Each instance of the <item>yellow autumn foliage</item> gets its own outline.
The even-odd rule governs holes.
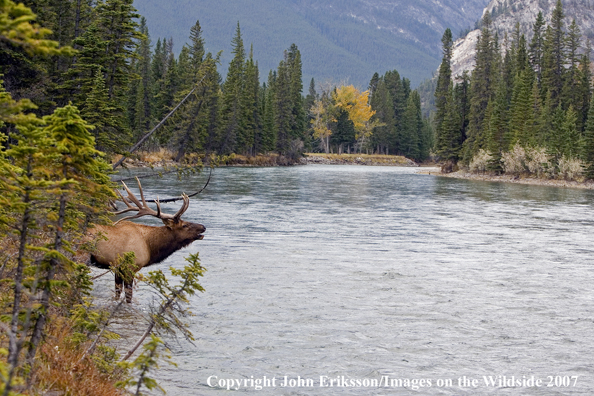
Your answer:
[[[359,133],[363,132],[368,122],[375,113],[368,104],[368,100],[370,92],[368,91],[361,92],[352,85],[347,86],[342,86],[336,89],[336,91],[332,93],[332,95],[337,107],[341,108],[349,113],[349,118],[353,123],[356,131]]]

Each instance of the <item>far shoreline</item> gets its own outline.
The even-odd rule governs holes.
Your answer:
[[[266,167],[289,166],[320,165],[346,165],[369,166],[389,166],[417,168],[416,174],[420,174],[466,180],[510,183],[517,184],[594,190],[594,180],[582,181],[571,181],[555,179],[547,179],[525,176],[480,174],[467,172],[462,170],[450,173],[442,173],[439,164],[431,163],[419,164],[403,156],[379,154],[359,154],[305,153],[298,161],[289,161],[284,157],[274,154],[253,156],[231,155],[226,162],[218,165],[222,167]],[[138,153],[132,158],[126,159],[124,167],[129,169],[148,168],[165,168],[174,169],[181,165],[172,159],[164,149],[158,156],[153,153]]]
[[[499,182],[528,185],[534,185],[550,187],[572,188],[581,189],[594,190],[594,181],[592,180],[582,181],[571,181],[555,179],[547,179],[523,176],[505,175],[501,175],[479,174],[461,171],[460,171],[450,173],[433,172],[418,172],[421,174],[428,174],[443,177],[467,180],[493,182]]]

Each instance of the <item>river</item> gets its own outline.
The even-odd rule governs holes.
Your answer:
[[[239,388],[233,393],[271,395],[488,395],[589,395],[594,387],[594,273],[592,241],[594,234],[593,191],[462,180],[416,174],[412,168],[308,165],[295,167],[215,169],[210,186],[193,201],[183,218],[206,225],[205,237],[153,268],[182,267],[187,253],[199,251],[203,265],[208,269],[201,283],[207,291],[192,298],[191,306],[195,316],[186,319],[196,339],[194,343],[166,338],[178,367],[163,365],[155,375],[170,396],[227,394],[226,387]],[[179,181],[174,178],[143,181],[146,194],[164,197],[195,190],[204,182],[204,176]],[[141,287],[130,310],[145,311],[151,295]],[[100,299],[110,296],[113,280],[103,278],[96,285]],[[173,214],[179,205],[170,204],[164,209]]]

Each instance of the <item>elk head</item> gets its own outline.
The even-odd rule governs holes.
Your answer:
[[[146,202],[140,182],[137,177],[141,199],[140,202],[123,181],[122,183],[128,195],[125,199],[118,190],[117,192],[127,207],[126,209],[113,213],[117,215],[133,211],[139,212],[136,215],[124,217],[116,222],[114,226],[125,220],[137,218],[148,215],[161,219],[165,226],[177,236],[176,240],[180,242],[184,247],[196,240],[201,240],[205,237],[202,234],[206,229],[202,224],[194,223],[181,220],[181,217],[189,207],[189,198],[186,194],[182,194],[182,198],[183,202],[182,206],[175,215],[166,214],[162,212],[158,196],[155,202],[157,207],[156,211],[150,208]],[[135,203],[136,207],[132,206],[131,203]]]

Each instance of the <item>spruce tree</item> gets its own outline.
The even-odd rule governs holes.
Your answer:
[[[372,118],[372,122],[380,124],[373,129],[373,133],[371,137],[371,144],[375,147],[378,154],[389,154],[390,146],[394,150],[395,146],[391,146],[394,139],[395,131],[395,126],[393,101],[383,78],[380,78],[376,84],[376,88],[370,99],[370,104],[375,113]]]
[[[245,59],[245,53],[239,22],[236,29],[236,33],[232,41],[233,52],[234,56],[229,66],[226,80],[223,84],[222,91],[220,122],[221,149],[222,153],[231,153],[235,148],[237,136],[236,136],[241,114],[241,98],[243,83]]]
[[[493,98],[496,91],[496,84],[499,77],[498,48],[497,37],[492,35],[491,24],[491,19],[488,10],[484,15],[482,22],[483,27],[477,43],[477,49],[475,57],[476,65],[472,75],[471,86],[469,123],[468,134],[465,144],[463,159],[465,163],[469,163],[473,156],[482,148],[486,148],[485,145],[487,139],[488,117],[487,107],[489,103]]]
[[[152,103],[152,83],[150,71],[151,60],[150,39],[146,19],[142,16],[139,31],[143,36],[137,49],[137,56],[135,64],[136,73],[140,78],[130,83],[131,89],[130,98],[134,99],[133,106],[133,117],[131,126],[136,140],[149,130],[153,123],[151,119],[152,113],[151,105]]]
[[[488,138],[486,148],[491,156],[491,159],[488,165],[489,170],[498,174],[503,173],[502,160],[503,152],[508,150],[510,146],[509,138],[508,119],[507,85],[504,79],[500,79],[495,97],[491,100],[488,106],[490,115],[488,129]]]
[[[445,142],[446,136],[446,131],[444,125],[447,109],[448,93],[450,93],[450,86],[452,82],[451,69],[452,48],[453,44],[451,29],[447,28],[442,38],[442,48],[443,56],[439,71],[435,93],[435,104],[436,110],[434,118],[434,122],[436,135],[437,153],[441,156],[441,150],[449,146],[448,142]]]
[[[400,143],[401,143],[403,126],[402,123],[407,105],[406,100],[406,92],[399,74],[397,70],[393,70],[385,73],[384,78],[384,82],[392,100],[392,104],[394,115],[394,129],[393,127],[394,134],[391,138],[389,144],[394,150],[396,154],[402,153]]]
[[[545,23],[544,18],[542,12],[539,11],[536,20],[533,25],[533,32],[532,39],[530,44],[529,53],[530,63],[532,67],[536,74],[537,83],[540,90],[541,85],[542,75],[543,60],[544,40],[544,29]]]
[[[242,113],[240,118],[240,122],[237,135],[237,143],[235,152],[242,153],[246,155],[253,155],[257,154],[255,144],[256,138],[260,133],[259,98],[259,88],[258,69],[253,58],[253,46],[245,63],[244,74],[244,84],[242,89],[241,102],[241,109]]]
[[[287,62],[290,84],[290,90],[292,113],[291,138],[295,140],[303,140],[306,127],[306,114],[303,105],[303,100],[302,93],[303,89],[302,78],[302,68],[301,55],[299,50],[295,44],[292,44],[287,52]]]
[[[560,105],[564,82],[565,66],[565,51],[566,47],[565,42],[565,34],[563,29],[564,23],[564,15],[561,1],[558,0],[552,14],[550,26],[547,28],[544,41],[543,64],[543,89],[547,90],[551,93],[552,107],[555,108]]]
[[[269,73],[267,85],[263,85],[264,97],[262,113],[262,133],[260,143],[261,151],[267,153],[276,149],[276,136],[277,138],[275,119],[275,96],[276,98],[275,88],[276,76],[272,69]]]
[[[587,40],[586,48],[581,58],[579,70],[578,68],[579,78],[576,110],[578,113],[578,122],[577,120],[578,130],[583,131],[586,125],[588,118],[589,107],[592,97],[592,75],[590,58],[591,50],[590,40]]]
[[[276,130],[276,148],[278,152],[286,155],[289,151],[293,128],[293,105],[290,87],[290,73],[285,51],[285,59],[280,62],[278,68],[274,88],[275,95],[274,100],[275,132]]]
[[[580,57],[579,53],[580,49],[580,41],[581,33],[574,18],[569,28],[566,37],[566,54],[568,66],[565,71],[563,92],[562,93],[562,102],[564,107],[573,106],[574,109],[580,109],[580,80],[581,74],[579,69]],[[580,120],[582,115],[580,114]]]
[[[423,141],[422,131],[423,127],[421,112],[420,96],[416,90],[409,95],[407,102],[407,107],[405,111],[403,123],[403,129],[401,145],[403,154],[407,157],[416,160],[422,160],[421,151],[425,149],[422,145]]]
[[[594,179],[594,100],[591,100],[587,118],[587,122],[585,126],[584,133],[584,150],[582,156],[586,164],[585,175],[588,179]]]

